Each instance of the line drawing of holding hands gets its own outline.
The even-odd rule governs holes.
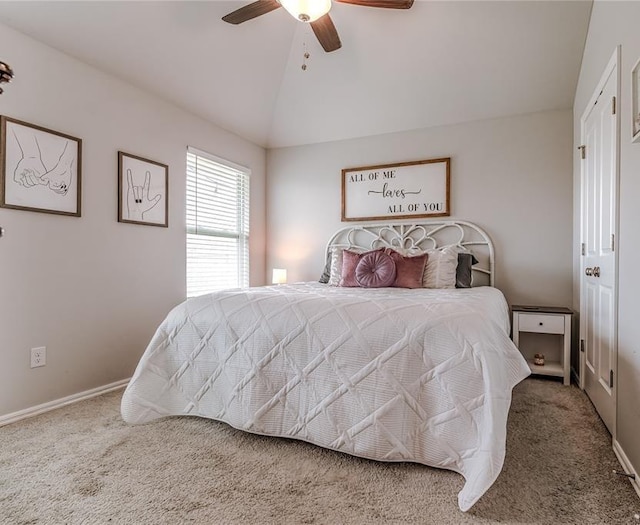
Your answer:
[[[140,186],[134,185],[133,177],[131,169],[127,169],[127,202],[128,218],[131,220],[143,221],[145,213],[155,207],[162,198],[160,194],[158,194],[150,200],[149,196],[151,179],[151,175],[150,171],[146,171],[144,185]]]
[[[70,147],[70,141],[65,141],[63,149],[57,158],[57,162],[49,170],[45,165],[37,135],[27,128],[16,126],[12,131],[21,153],[21,157],[14,170],[14,182],[26,188],[42,185],[47,187],[52,191],[62,196],[66,195],[70,187],[73,174],[75,167],[76,157],[72,147]]]

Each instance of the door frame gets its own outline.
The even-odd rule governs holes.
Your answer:
[[[621,87],[621,46],[617,45],[593,92],[580,119],[580,144],[585,144],[585,123],[613,70],[615,69],[615,78],[616,82],[615,93],[616,100],[615,129],[616,146],[613,154],[615,167],[614,171],[615,189],[614,203],[615,207],[614,218],[615,245],[613,250],[614,262],[613,266],[615,271],[613,291],[614,295],[614,325],[613,329],[614,353],[613,365],[614,369],[614,381],[612,389],[612,395],[614,406],[614,416],[612,438],[616,439],[617,403],[618,347],[619,265],[619,249],[620,245],[619,232],[619,216],[620,192],[619,188],[620,176],[620,114],[621,105],[620,101]],[[580,227],[579,272],[578,276],[580,293],[579,302],[581,312],[579,328],[579,340],[586,339],[583,310],[585,294],[584,272],[585,268],[584,257],[582,253],[582,243],[586,242],[585,237],[584,209],[585,163],[580,158]],[[583,391],[585,387],[585,366],[586,357],[584,352],[579,351],[579,386]]]

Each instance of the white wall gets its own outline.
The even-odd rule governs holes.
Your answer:
[[[572,113],[567,110],[540,113],[315,145],[269,150],[267,156],[267,224],[268,244],[267,272],[273,267],[288,268],[290,282],[297,280],[316,280],[322,272],[325,245],[332,233],[341,227],[341,169],[345,168],[451,156],[451,201],[452,217],[475,222],[487,231],[495,244],[497,256],[496,286],[503,290],[511,303],[558,305],[570,306],[572,298],[571,267],[572,215]]]
[[[638,230],[640,221],[640,144],[631,144],[631,99],[630,72],[635,62],[640,56],[640,2],[620,2],[596,1],[594,5],[574,105],[574,245],[574,308],[579,309],[579,254],[577,249],[580,237],[579,197],[580,179],[580,162],[577,156],[577,149],[580,139],[580,120],[601,76],[617,45],[622,45],[620,114],[621,118],[620,157],[620,192],[618,245],[619,249],[619,302],[617,426],[616,438],[636,470],[640,473],[640,379],[640,331],[638,298],[640,294],[640,281],[637,276],[640,253]]]
[[[0,97],[1,114],[83,138],[82,218],[78,218],[0,208],[0,225],[6,232],[0,243],[0,415],[6,414],[129,377],[155,329],[168,311],[185,297],[185,158],[187,144],[251,168],[251,284],[263,285],[265,272],[265,150],[259,147],[15,31],[0,24],[0,58],[13,66],[16,77]],[[122,150],[169,165],[169,229],[117,223],[117,150]],[[29,366],[29,348],[47,346],[47,366],[31,370]]]

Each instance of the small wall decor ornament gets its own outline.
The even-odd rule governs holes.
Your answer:
[[[631,86],[632,110],[632,142],[636,143],[640,143],[640,58],[633,67],[631,75],[632,79]]]
[[[4,62],[0,61],[0,84],[5,83],[9,83],[13,79],[14,75],[13,71],[9,65]],[[2,87],[0,87],[0,94],[4,93]]]

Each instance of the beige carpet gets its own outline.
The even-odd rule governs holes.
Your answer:
[[[412,464],[385,464],[351,457],[295,441],[250,435],[213,421],[190,418],[172,418],[137,427],[127,426],[119,417],[120,391],[0,428],[0,524],[171,524],[310,523],[335,524],[418,523],[423,524],[514,523],[639,524],[633,515],[640,510],[640,500],[627,480],[615,477],[610,471],[618,467],[607,432],[582,391],[553,381],[528,379],[516,388],[509,420],[507,455],[504,470],[490,491],[466,514],[457,509],[457,494],[464,482],[459,474]]]

